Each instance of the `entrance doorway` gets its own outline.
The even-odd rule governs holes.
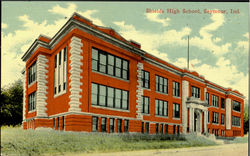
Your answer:
[[[201,118],[200,112],[196,110],[194,113],[194,132],[201,132],[201,128],[200,130],[201,125],[199,124],[201,124],[200,121],[200,116]]]

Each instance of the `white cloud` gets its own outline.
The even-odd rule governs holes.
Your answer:
[[[187,39],[182,39],[186,36],[191,33],[191,29],[187,27],[182,28],[179,32],[173,29],[165,31],[159,34],[154,33],[141,30],[137,30],[133,25],[127,24],[123,21],[115,21],[114,24],[117,25],[120,29],[119,33],[125,38],[129,40],[130,39],[132,39],[138,42],[142,45],[142,49],[166,61],[168,61],[168,59],[167,54],[158,50],[159,47],[163,45],[168,44],[172,46],[185,45],[187,44]]]
[[[249,38],[249,33],[245,33],[243,36],[247,38],[248,40]]]
[[[212,23],[206,25],[200,29],[200,33],[199,31],[201,37],[195,36],[190,39],[190,45],[198,47],[203,50],[208,50],[208,49],[216,55],[218,56],[222,56],[226,53],[230,51],[229,50],[231,47],[231,43],[225,43],[221,45],[217,45],[217,43],[221,41],[221,38],[216,37],[218,38],[213,39],[213,35],[211,32],[215,31],[219,28],[225,23],[224,16],[223,14],[212,14],[211,17]]]
[[[213,43],[214,41],[216,43],[221,41],[222,39],[218,37],[217,37],[213,39]]]
[[[211,14],[211,21],[213,21],[209,24],[207,24],[201,28],[199,32],[200,36],[191,36],[190,39],[190,46],[198,47],[202,50],[210,50],[211,53],[216,55],[217,56],[222,56],[226,53],[228,52],[231,47],[231,43],[227,43],[221,44],[222,39],[218,37],[214,37],[212,33],[222,27],[225,22],[224,15],[222,14]],[[167,37],[161,37],[162,41],[162,43],[165,42],[165,44],[172,43],[170,44],[174,43],[178,45],[184,45],[188,42],[184,39],[182,38],[178,38],[181,36],[176,33],[176,30],[171,30],[163,32],[161,36],[168,35]],[[167,18],[167,20],[161,19],[159,18],[159,14],[152,14],[146,13],[145,15],[148,20],[151,21],[157,22],[163,24],[163,26],[166,26],[170,24],[170,19]],[[187,27],[186,29],[187,31],[185,35],[188,35],[191,31],[191,29]],[[185,33],[182,31],[178,33]],[[220,45],[217,44],[220,43]]]
[[[160,23],[164,26],[164,27],[169,25],[170,18],[161,19],[159,16],[161,14],[155,13],[145,13],[146,17],[149,21]]]
[[[79,10],[77,10],[77,8],[76,4],[72,3],[68,3],[68,7],[66,8],[64,8],[59,5],[54,6],[53,8],[48,11],[55,14],[61,15],[65,17],[71,17],[74,12],[76,12],[85,17],[91,20],[95,24],[100,26],[104,26],[103,22],[99,19],[98,18],[94,18],[92,15],[98,12],[98,10],[88,10],[83,12]]]
[[[4,29],[8,28],[8,25],[5,23],[1,23],[1,28]]]
[[[34,21],[27,15],[18,16],[18,20],[22,22],[23,27],[21,29],[17,30],[12,33],[5,34],[1,33],[2,47],[2,67],[1,65],[2,71],[2,81],[1,85],[3,86],[13,82],[21,77],[21,72],[24,67],[24,63],[21,58],[25,51],[30,47],[33,42],[40,34],[44,34],[51,37],[66,23],[67,19],[63,18],[60,18],[54,21],[54,23],[49,23],[45,20],[40,23]],[[72,15],[75,9],[74,4],[69,4],[67,8],[63,8],[59,6],[54,7],[49,11],[54,13],[63,15],[63,16],[67,15],[68,17]],[[94,10],[88,10],[80,13],[91,20],[93,20],[92,15],[98,11]],[[97,23],[102,24],[102,22],[94,18]],[[69,10],[71,10],[69,9],[73,9],[71,14]]]
[[[242,52],[248,53],[249,51],[249,33],[245,33],[243,36],[248,39],[246,40],[238,41],[237,44],[237,48],[236,46],[235,50]]]
[[[178,67],[183,68],[187,68],[187,58],[180,57],[182,58],[179,58],[174,62],[171,63],[175,65]],[[193,59],[189,61],[189,69],[191,70],[195,70],[196,65],[200,63],[201,63],[201,61],[197,59]]]
[[[70,17],[76,10],[77,6],[75,4],[71,3],[69,3],[67,8],[64,8],[59,5],[54,6],[53,8],[48,10],[50,12],[56,14],[61,15],[65,17]]]
[[[64,19],[57,20],[55,23],[51,24],[47,24],[46,20],[41,23],[34,22],[34,21],[30,19],[27,15],[22,15],[24,16],[19,16],[19,20],[23,22],[23,28],[15,31],[16,32],[1,35],[2,43],[2,73],[2,86],[11,83],[17,79],[21,77],[21,71],[24,67],[24,62],[22,62],[21,58],[24,53],[29,47],[34,40],[42,33],[42,34],[46,34],[47,36],[51,36],[58,31],[60,27],[62,27],[66,20]]]
[[[249,96],[248,95],[248,75],[246,75],[242,72],[239,72],[236,67],[230,62],[230,60],[223,58],[225,57],[220,57],[217,62],[215,66],[212,66],[208,64],[204,64],[198,65],[202,62],[201,61],[196,59],[190,60],[190,70],[198,72],[201,75],[205,76],[205,80],[206,79],[212,82],[220,85],[227,88],[228,87],[232,88],[233,90],[237,90],[244,94],[245,97]],[[182,68],[183,68],[187,66],[187,62],[186,58],[178,58],[177,61],[173,62],[172,63]]]

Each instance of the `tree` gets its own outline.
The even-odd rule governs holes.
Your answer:
[[[0,125],[17,125],[22,123],[22,109],[23,95],[23,91],[22,82],[20,78],[19,80],[18,80],[5,89],[3,88],[1,88],[1,104],[0,108],[1,116]]]
[[[249,131],[249,116],[247,115],[249,115],[248,111],[249,113],[249,108],[247,103],[245,103],[244,112],[244,134],[248,133]]]

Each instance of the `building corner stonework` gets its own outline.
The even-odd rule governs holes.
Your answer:
[[[37,107],[36,105],[37,112],[37,117],[46,117],[48,116],[46,111],[47,111],[46,105],[47,107],[47,101],[46,101],[48,97],[47,98],[48,92],[47,93],[48,85],[48,65],[48,60],[45,55],[43,55],[39,54],[37,60]]]
[[[226,98],[226,130],[231,130],[231,113],[232,115],[231,110],[232,106],[232,102],[230,98]]]
[[[25,119],[26,113],[26,82],[27,84],[26,77],[26,71],[24,71],[23,76],[23,117],[22,121],[24,122],[26,118]]]
[[[182,127],[183,130],[182,130],[185,135],[187,132],[187,104],[186,104],[188,96],[189,96],[189,82],[185,80],[183,80],[182,83],[182,125],[183,129]]]
[[[142,77],[143,63],[138,62],[137,67],[137,79],[136,94],[136,109],[137,107],[136,114],[136,118],[140,120],[142,120],[143,119],[141,109],[142,111],[142,100],[143,92],[142,81]]]
[[[82,71],[81,66],[83,66],[82,60],[83,60],[82,52],[83,54],[82,47],[83,45],[80,38],[73,36],[71,39],[70,48],[70,52],[69,50],[70,56],[70,65],[69,63],[70,69],[69,71],[70,75],[70,81],[69,85],[70,87],[69,91],[70,91],[69,99],[70,99],[69,103],[70,109],[69,107],[69,112],[81,112],[80,106],[81,104],[80,99],[82,98],[81,93],[82,92],[81,87],[82,83],[81,81],[82,77],[81,75]]]

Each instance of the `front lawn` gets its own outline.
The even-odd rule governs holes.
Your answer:
[[[178,148],[196,146],[205,146],[216,145],[216,143],[203,137],[193,136],[195,135],[189,135],[185,136],[181,135],[177,136],[173,135],[158,135],[136,134],[117,134],[95,133],[73,132],[62,132],[50,130],[24,130],[19,127],[1,127],[1,150],[3,154],[12,155],[32,155],[53,154],[57,154],[62,155],[66,153],[86,153],[107,152],[130,151],[136,150],[155,149],[161,149]]]

